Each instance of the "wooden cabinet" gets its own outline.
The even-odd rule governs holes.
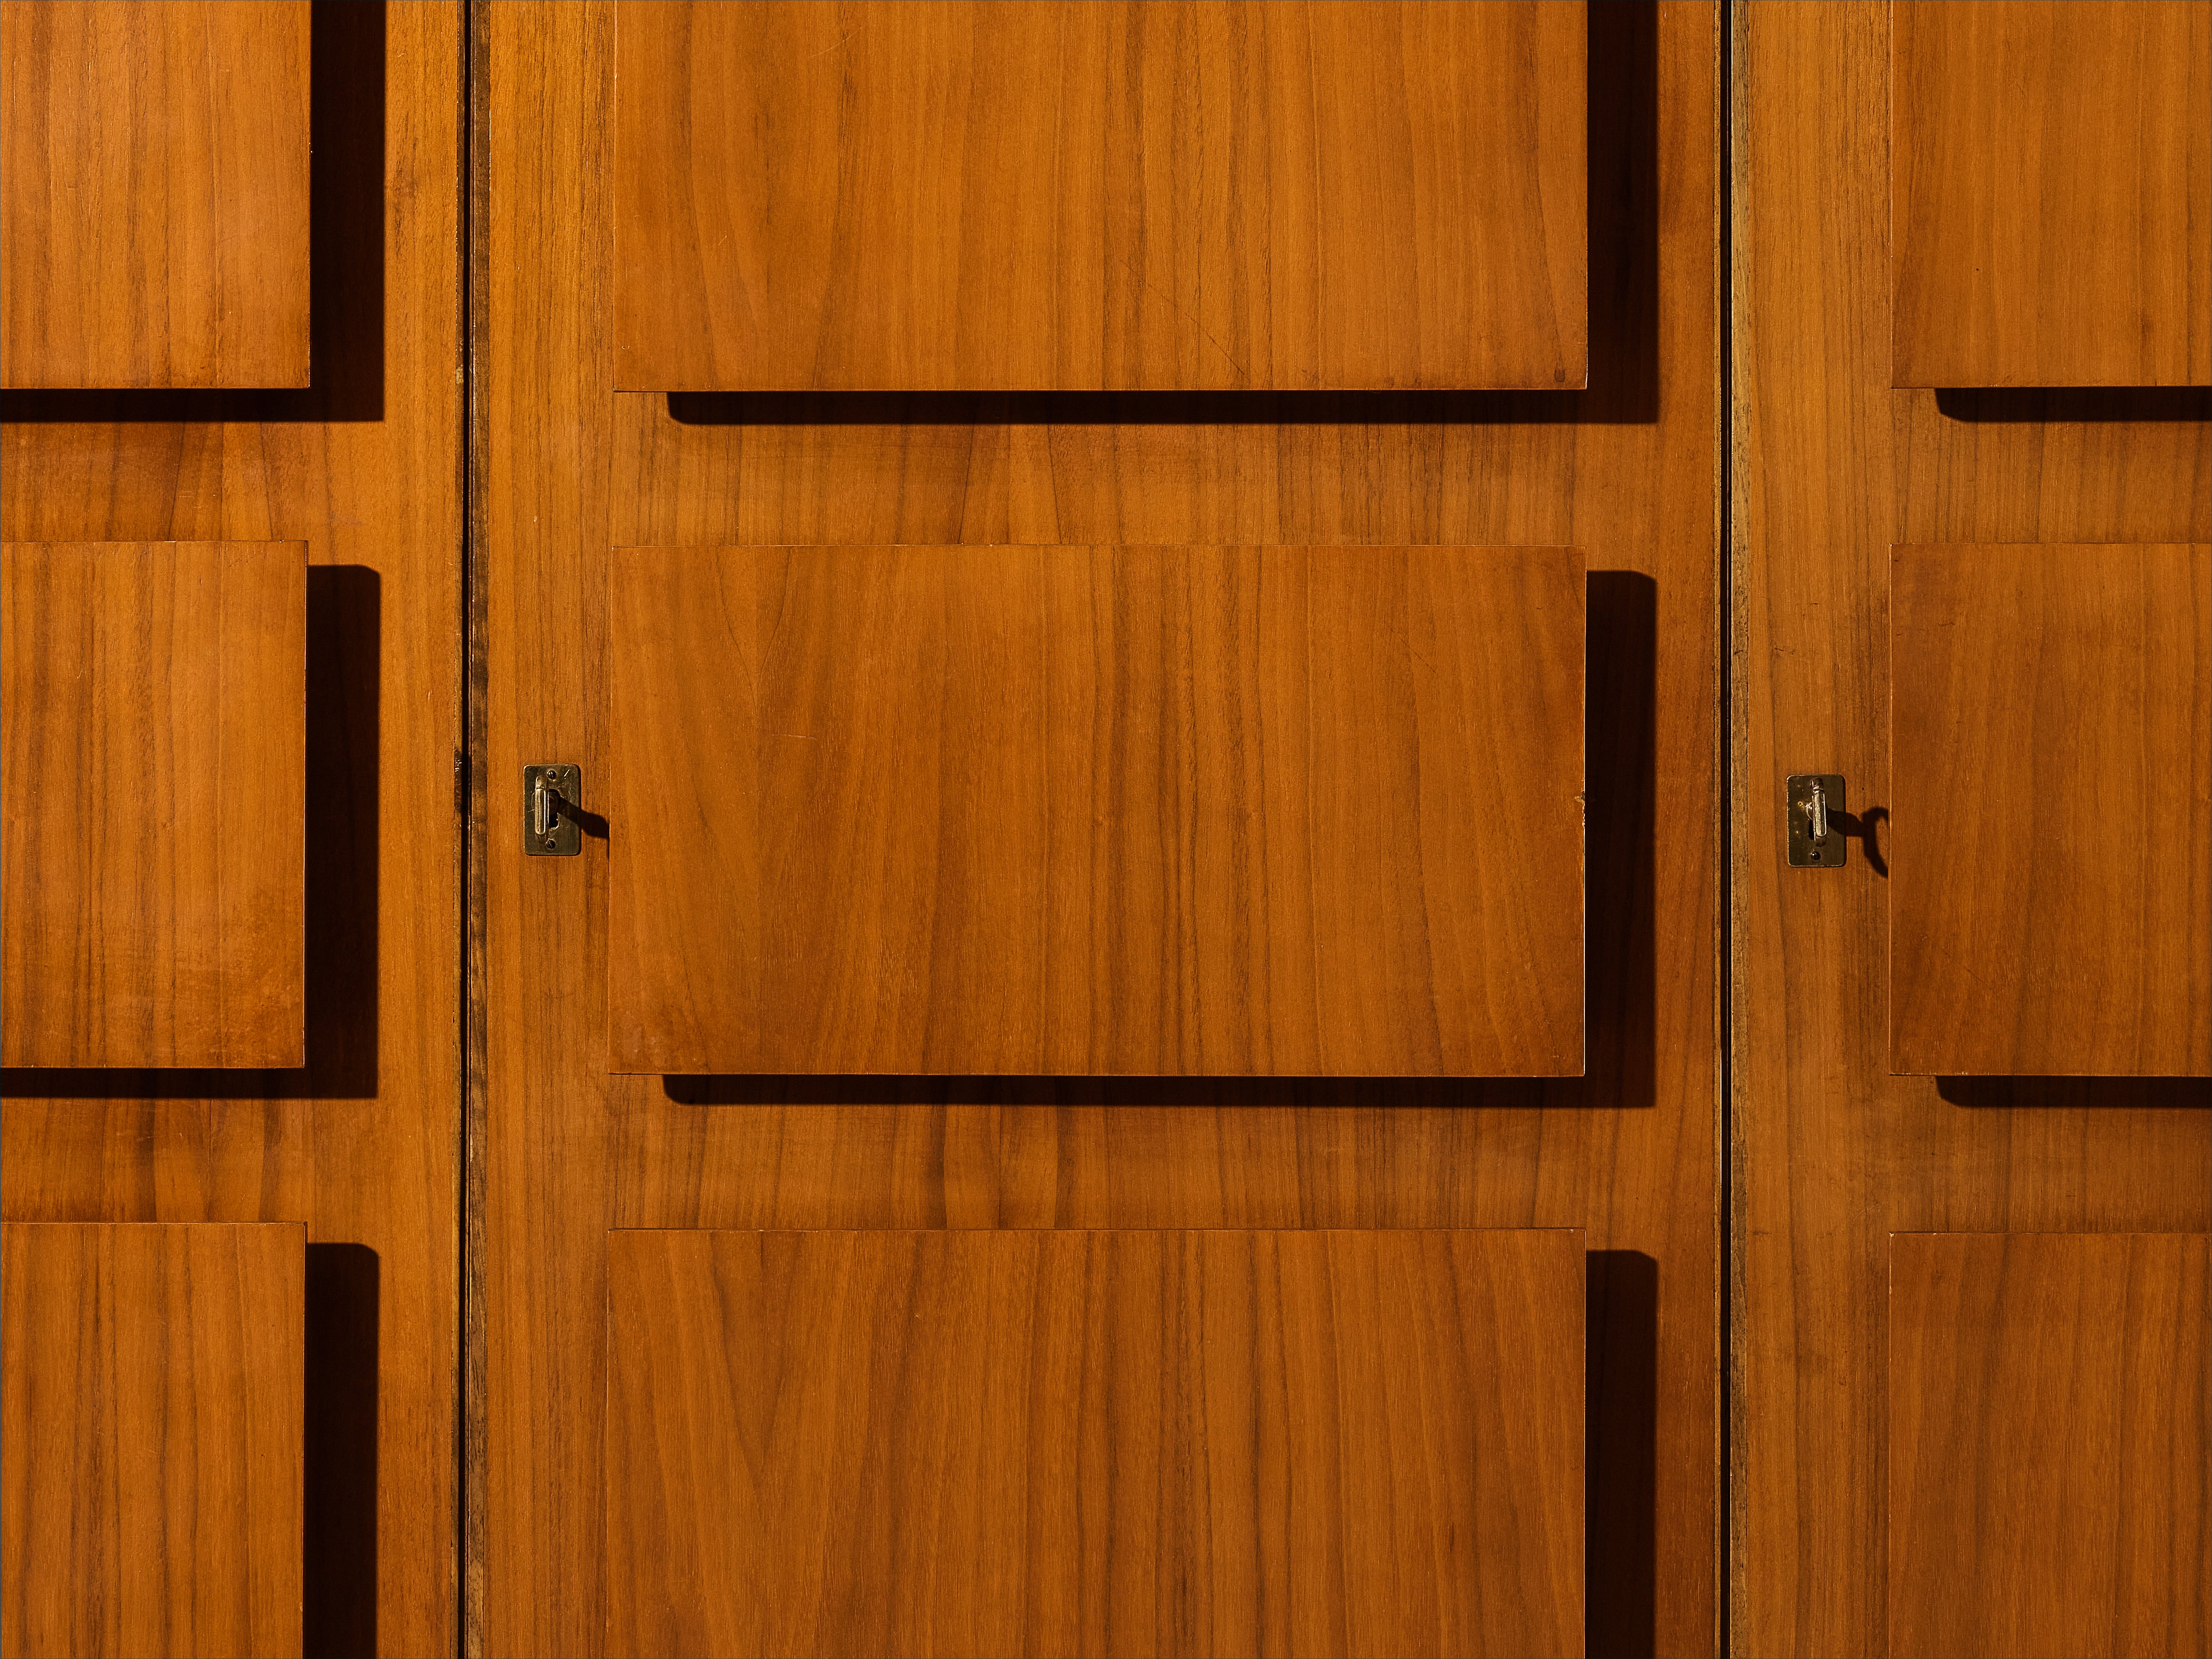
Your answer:
[[[615,1069],[665,1072],[1576,1075],[1583,1069],[1582,858],[1584,580],[1581,555],[1568,548],[986,547],[623,549],[611,574],[610,1020]]]
[[[309,384],[310,0],[5,0],[0,5],[0,381],[10,388],[303,387]]]
[[[305,1064],[304,818],[307,549],[299,542],[9,544],[0,554],[0,1048],[9,1066],[290,1067]]]
[[[2212,866],[2193,827],[2212,820],[2212,546],[1956,544],[1893,548],[1889,598],[1892,808],[1890,1066],[1899,1073],[2212,1075]]]
[[[2212,1644],[2212,1247],[2205,1235],[1898,1234],[1891,1238],[1888,1308],[1888,1650],[1893,1656],[2160,1656],[2203,1653]]]
[[[1899,0],[1891,9],[1890,222],[1893,385],[1911,387],[2212,385],[2212,3],[2197,0]]]
[[[607,1648],[611,1654],[1579,1654],[1582,1650],[1583,1238],[1575,1231],[618,1231],[608,1235]]]
[[[720,4],[623,0],[615,7],[615,385],[647,390],[1582,387],[1588,374],[1584,8],[1580,0],[1239,5],[1212,0]]]
[[[0,1578],[0,1650],[9,1656],[283,1656],[302,1650],[303,1228],[295,1224],[9,1224],[0,1228],[0,1528],[7,1571]]]

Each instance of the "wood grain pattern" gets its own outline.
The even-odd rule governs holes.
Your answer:
[[[1580,1654],[1583,1239],[1564,1232],[668,1232],[609,1234],[608,1651],[614,1654]]]
[[[305,387],[310,380],[310,4],[305,0],[8,0],[0,8],[0,385],[16,387]]]
[[[1706,1652],[1717,1638],[1716,1082],[1715,10],[1698,0],[1589,8],[1592,383],[1589,392],[1440,397],[774,397],[688,399],[617,393],[610,317],[614,7],[518,0],[471,10],[478,167],[471,218],[482,370],[477,410],[482,740],[477,961],[486,1007],[470,1139],[483,1200],[480,1425],[483,1651],[589,1654],[604,1644],[607,1227],[1588,1227],[1590,1267],[1588,1541],[1590,1651]],[[1588,1075],[1538,1081],[680,1079],[608,1076],[605,972],[613,830],[574,859],[526,859],[514,834],[514,781],[523,763],[559,757],[582,766],[587,811],[610,812],[608,563],[621,545],[1013,544],[1582,546],[1589,562]]]
[[[0,550],[0,1057],[18,1066],[283,1067],[304,1063],[304,918],[306,548],[299,542],[9,544]]]
[[[2212,872],[2193,834],[2161,834],[2161,826],[2212,822],[2212,783],[2202,762],[2212,750],[2212,546],[1968,545],[1893,548],[1890,599],[1893,878],[1890,888],[1890,1066],[1900,1074],[2212,1075]]]
[[[0,1079],[0,1209],[9,1221],[278,1221],[305,1224],[317,1298],[311,1337],[303,1620],[309,1652],[445,1655],[459,1645],[456,1425],[459,1415],[459,833],[454,811],[461,683],[460,309],[461,9],[434,0],[319,5],[313,29],[315,386],[290,392],[0,394],[0,520],[9,540],[294,540],[307,544],[307,1063],[276,1073],[7,1070]]]
[[[1579,0],[1506,0],[1489,4],[976,3],[714,4],[623,0],[616,9],[617,385],[641,390],[1582,386],[1588,370],[1583,6]]]
[[[945,548],[623,550],[610,577],[613,793],[608,996],[615,1069],[659,1072],[1577,1075],[1582,1069],[1583,569],[1573,549]]]
[[[282,1656],[301,1651],[304,1229],[297,1225],[8,1225],[0,1228],[0,1426],[5,1429],[0,1466],[0,1652],[9,1656]]]
[[[1887,1286],[1891,1231],[2203,1232],[2212,1222],[2212,1090],[2200,1079],[1892,1077],[1888,1060],[1889,882],[1903,878],[1890,743],[1890,547],[1916,540],[2197,543],[2212,539],[2212,398],[2188,393],[1894,390],[1889,364],[1889,8],[1879,0],[1811,6],[1740,5],[1734,13],[1732,766],[1734,769],[1733,1287],[1731,1649],[1742,1655],[1880,1653],[1887,1641]],[[1780,821],[1784,779],[1809,770],[1846,775],[1857,845],[1843,871],[1788,870]]]
[[[1889,1648],[1893,1656],[2158,1656],[2204,1653],[2212,1644],[2212,1245],[2203,1235],[1899,1234],[1892,1240],[1889,1310]]]
[[[1891,161],[1893,375],[1898,386],[2148,386],[2212,384],[2212,0],[1897,0],[1893,9]]]

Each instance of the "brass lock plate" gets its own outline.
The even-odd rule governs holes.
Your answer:
[[[524,767],[523,824],[525,853],[533,856],[573,856],[581,852],[582,826],[578,814],[580,804],[580,767],[572,764],[535,764]]]
[[[1838,820],[1845,811],[1845,780],[1842,775],[1794,775],[1787,779],[1785,816],[1787,863],[1790,867],[1841,868],[1847,861],[1847,842]]]

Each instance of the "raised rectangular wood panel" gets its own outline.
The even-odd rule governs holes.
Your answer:
[[[616,385],[643,390],[1581,387],[1588,373],[1584,9],[1580,0],[1494,0],[1494,3],[963,3],[725,4],[622,0],[616,9]]]
[[[2212,0],[1897,0],[1891,11],[1891,218],[1893,383],[1900,386],[2177,386],[2212,384]]]
[[[9,544],[0,556],[0,1053],[10,1066],[285,1067],[305,1063],[304,843],[307,549],[299,542]]]
[[[2204,1654],[2212,1645],[2212,1247],[2205,1235],[1899,1234],[1892,1237],[1889,1297],[1889,1653],[1897,1656],[2167,1656]]]
[[[70,1656],[283,1656],[301,1652],[305,1228],[296,1224],[9,1224],[0,1228],[0,1654],[38,1659]]]
[[[1574,549],[1002,547],[623,549],[611,576],[610,1016],[616,1069],[668,1072],[1574,1075],[1582,1070],[1583,562]]]
[[[608,1234],[607,1650],[610,1654],[1580,1654],[1582,1648],[1583,1237],[1577,1231],[1086,1231],[784,1232],[665,1231]]]
[[[2212,546],[1953,544],[1893,549],[1890,592],[1892,754],[1890,1060],[1900,1074],[2212,1075],[2212,864],[2197,826],[2212,819]]]
[[[17,387],[304,387],[309,383],[310,0],[0,0],[0,384]]]

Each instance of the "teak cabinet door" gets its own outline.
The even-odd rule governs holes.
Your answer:
[[[310,0],[0,0],[0,385],[25,388],[304,387],[309,384]]]
[[[295,1224],[93,1224],[9,1223],[0,1233],[0,1652],[14,1659],[128,1659],[149,1654],[276,1659],[301,1652],[305,1229]]]
[[[1890,1065],[1899,1074],[2212,1075],[2212,867],[2199,827],[2212,818],[2212,546],[1958,545],[1893,548],[1890,595],[1893,872],[1891,875]]]
[[[1492,0],[1475,5],[1351,0],[1242,5],[1221,0],[886,0],[832,4],[620,0],[615,9],[617,386],[655,391],[1582,387],[1589,374],[1583,0]]]
[[[1899,386],[2153,386],[2212,384],[2212,0],[1896,0],[1891,9],[1891,214],[1893,384]]]
[[[608,1001],[614,1069],[649,1072],[1576,1076],[1583,1070],[1583,562],[1571,548],[999,547],[620,549],[609,592],[613,769]]]
[[[306,547],[298,542],[8,544],[0,550],[0,1037],[6,1066],[51,1067],[298,1067],[305,1063]]]

